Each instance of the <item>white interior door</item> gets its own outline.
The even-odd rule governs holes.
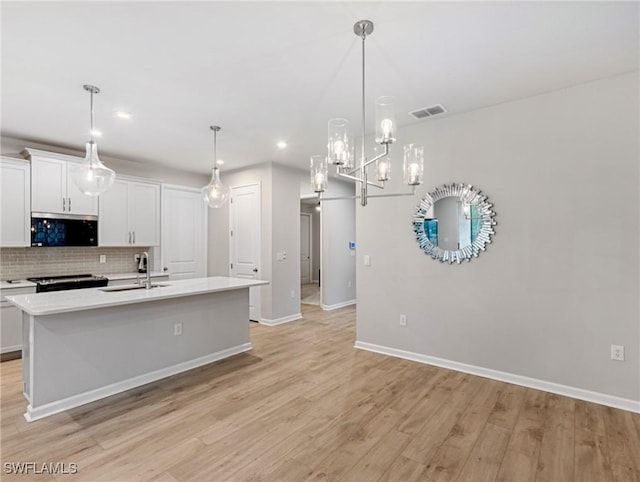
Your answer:
[[[259,184],[231,188],[230,212],[230,245],[230,276],[248,279],[260,279],[260,252],[261,232],[260,228],[261,216],[261,192]],[[250,288],[250,320],[260,321],[260,287]]]
[[[301,284],[310,283],[312,278],[310,276],[311,272],[311,215],[304,213],[300,213],[300,266]]]
[[[199,190],[178,186],[166,186],[162,186],[162,252],[163,266],[168,269],[171,279],[182,279],[206,277],[206,250],[207,212]]]

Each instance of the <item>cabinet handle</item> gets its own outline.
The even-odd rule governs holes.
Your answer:
[[[68,211],[71,212],[71,198],[68,198]]]
[[[135,230],[133,233],[133,243],[135,246],[136,241],[135,240]]]
[[[131,245],[131,232],[128,232],[128,244]]]
[[[64,196],[62,199],[62,209],[64,213],[66,210],[66,199]]]

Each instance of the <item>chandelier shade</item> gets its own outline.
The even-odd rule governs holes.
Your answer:
[[[327,160],[325,156],[315,155],[310,158],[311,185],[314,192],[320,193],[327,189],[327,176],[328,178]]]

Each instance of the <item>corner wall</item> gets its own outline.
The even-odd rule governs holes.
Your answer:
[[[373,199],[367,208],[357,209],[358,263],[357,344],[364,348],[479,373],[624,408],[640,411],[639,205],[639,80],[636,72],[458,115],[425,121],[403,129],[395,151],[408,142],[422,142],[425,147],[425,182],[414,197]],[[436,186],[455,181],[473,184],[488,196],[498,216],[494,242],[478,258],[462,265],[443,265],[423,254],[413,236],[411,218],[422,195]],[[625,345],[625,362],[610,360],[610,344]],[[398,168],[391,187],[401,191]],[[399,314],[408,315],[407,327],[399,327]],[[371,255],[371,267],[363,267],[362,255]]]

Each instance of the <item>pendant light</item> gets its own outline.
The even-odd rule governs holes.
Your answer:
[[[115,171],[107,167],[100,161],[97,151],[97,146],[93,138],[94,133],[93,122],[93,95],[101,92],[98,87],[91,85],[84,85],[83,88],[90,93],[90,138],[86,145],[86,155],[84,161],[71,167],[71,178],[80,191],[86,195],[93,196],[98,196],[104,193],[112,186],[116,175]]]
[[[229,187],[223,184],[220,180],[219,168],[217,165],[217,132],[221,130],[221,127],[217,126],[210,126],[210,128],[214,133],[214,166],[212,170],[212,176],[209,184],[202,188],[202,196],[205,202],[212,208],[219,208],[225,205],[229,197],[230,193]]]

